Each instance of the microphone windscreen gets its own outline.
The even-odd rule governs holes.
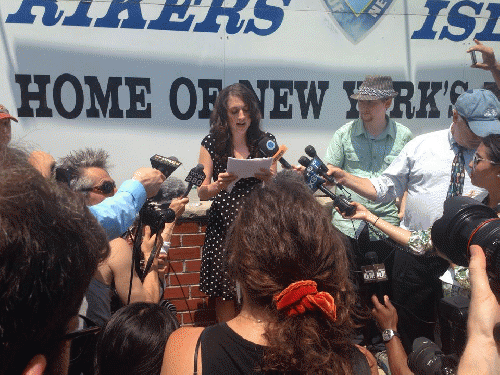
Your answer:
[[[184,182],[180,179],[174,176],[171,176],[165,180],[162,184],[156,196],[153,197],[152,200],[159,203],[170,201],[174,198],[181,197],[186,189]]]
[[[308,157],[302,156],[301,156],[298,161],[301,165],[307,168],[308,167],[310,163],[310,159],[306,158]]]
[[[278,145],[273,140],[268,137],[265,136],[261,138],[261,139],[258,143],[258,147],[261,152],[266,156],[270,157],[275,155],[274,154],[278,151]]]
[[[317,156],[315,148],[311,145],[308,145],[305,149],[306,154],[311,157],[313,158]]]

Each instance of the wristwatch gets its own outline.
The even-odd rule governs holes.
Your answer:
[[[398,332],[391,329],[386,329],[382,331],[382,338],[384,342],[385,343],[391,340],[394,336],[401,337],[399,333]]]

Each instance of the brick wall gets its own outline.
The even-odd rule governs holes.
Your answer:
[[[178,312],[178,317],[181,325],[187,325],[206,326],[215,323],[215,311],[213,305],[209,302],[208,297],[199,290],[199,275],[201,263],[201,250],[204,240],[207,221],[207,217],[198,217],[194,218],[184,218],[177,224],[171,239],[171,247],[169,251],[170,265],[169,271],[166,277],[166,288],[163,297],[175,304]]]

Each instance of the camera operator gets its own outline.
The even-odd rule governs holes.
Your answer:
[[[468,339],[466,347],[459,364],[457,375],[473,375],[480,374],[485,375],[494,374],[498,374],[500,367],[499,343],[500,313],[500,306],[490,286],[486,270],[486,259],[484,251],[480,246],[473,245],[469,248],[471,256],[469,266],[471,282],[471,299],[467,327]]]
[[[378,296],[373,295],[372,300],[374,307],[371,312],[377,322],[378,326],[383,333],[384,341],[388,358],[390,370],[392,375],[410,375],[414,373],[409,368],[407,364],[407,356],[398,333],[397,332],[398,315],[396,310],[390,301],[387,295],[384,296],[384,301],[380,302],[377,297]]]
[[[131,179],[124,182],[116,192],[114,189],[114,195],[106,194],[102,191],[103,186],[99,185],[97,180],[96,185],[91,184],[86,187],[92,187],[92,192],[102,196],[100,203],[88,208],[104,229],[109,239],[111,240],[118,237],[126,231],[131,226],[142,206],[144,205],[146,198],[154,196],[158,191],[165,177],[160,171],[152,168],[140,168],[134,172]],[[90,155],[91,159],[96,152],[90,149],[75,151],[72,155],[62,159],[63,163],[67,162],[75,168],[70,170],[74,175],[65,177],[69,179],[87,176],[92,170],[93,164],[79,164]],[[52,176],[55,172],[54,170],[56,166],[52,156],[42,151],[35,151],[30,155],[29,162],[45,177]],[[108,154],[103,151],[106,159]],[[97,159],[96,163],[101,163]],[[65,168],[70,167],[67,164]],[[75,161],[70,163],[71,160]]]
[[[111,316],[111,292],[114,288],[123,304],[127,304],[129,297],[131,302],[159,302],[161,295],[161,289],[158,271],[158,255],[154,258],[150,272],[141,280],[132,266],[134,259],[131,245],[124,238],[116,238],[110,242],[111,250],[110,255],[105,261],[101,262],[86,294],[86,298],[88,305],[85,315],[100,326],[104,326]],[[69,185],[71,189],[81,193],[92,212],[92,208],[98,206],[117,194],[115,183],[107,171],[107,163],[108,155],[103,149],[95,150],[89,148],[76,151],[61,160],[60,166],[69,172]],[[150,171],[156,171],[162,176],[161,172],[148,168],[140,168],[134,175],[133,179],[146,183],[143,188],[148,196],[157,194],[160,186],[156,187],[156,182],[159,181],[157,174]],[[149,258],[156,240],[156,235],[146,225],[142,234],[141,250],[145,260]],[[175,213],[177,218],[183,213],[188,200],[187,198],[172,200],[170,207]]]

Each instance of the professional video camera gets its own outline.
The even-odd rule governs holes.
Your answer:
[[[434,246],[454,263],[461,266],[468,267],[470,256],[469,246],[475,244],[480,245],[485,252],[487,264],[487,271],[489,276],[494,279],[500,278],[500,220],[495,210],[469,197],[458,196],[449,198],[445,201],[444,205],[443,216],[434,223],[431,230],[431,236]]]
[[[435,343],[430,340],[423,337],[419,337],[413,343],[412,351],[408,357],[408,366],[416,375],[452,375],[456,373],[455,371],[458,365],[458,357],[455,355],[445,355]]]

